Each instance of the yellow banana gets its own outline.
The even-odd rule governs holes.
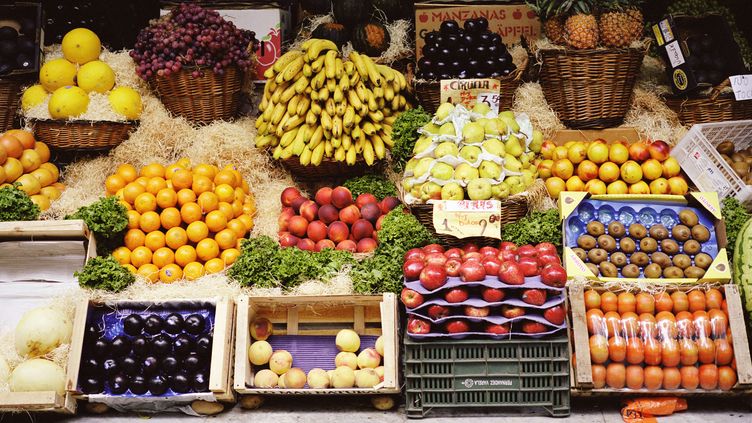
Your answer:
[[[261,116],[259,116],[254,124],[256,129],[258,129],[266,122],[262,114]]]
[[[350,85],[352,87],[356,86],[359,81],[360,83],[361,79],[360,75],[358,72],[354,72],[353,75],[351,75],[349,79]]]
[[[352,61],[347,61],[349,62],[344,62],[344,69],[345,73],[349,76],[352,76],[355,69],[355,67]]]
[[[362,105],[362,103],[355,90],[349,90],[347,93],[349,103],[355,108],[360,109]]]
[[[280,158],[284,160],[289,159],[293,154],[293,147],[292,143],[286,147],[283,148],[282,151]]]
[[[390,68],[387,66],[379,64],[375,64],[377,70],[383,77],[388,83],[390,83],[395,80],[395,71]]]
[[[391,109],[394,110],[399,110],[400,101],[399,100],[400,96],[397,95],[392,99],[391,104]]]
[[[302,128],[297,134],[292,144],[293,154],[296,155],[300,156],[303,151],[306,150],[306,145],[303,139],[304,130],[303,132]]]
[[[380,98],[384,96],[384,90],[380,87],[374,87],[372,90],[373,93],[376,98]]]
[[[321,113],[322,109],[321,105],[317,102],[312,102],[310,108],[316,116],[319,116]]]
[[[287,87],[287,84],[279,86],[278,86],[276,90],[271,94],[270,101],[273,103],[279,103],[281,97],[283,93]]]
[[[370,141],[363,144],[363,150],[362,154],[365,160],[367,165],[371,166],[374,162],[374,150],[373,146]]]
[[[334,50],[336,55],[337,48],[336,44],[329,40],[318,39],[316,42],[312,43],[310,47],[307,50],[307,56],[309,59],[309,61],[312,61],[319,57],[322,52],[329,50]]]
[[[285,105],[281,104],[276,104],[270,120],[269,120],[272,124],[276,125],[280,122],[286,111]]]
[[[311,64],[305,63],[302,70],[303,76],[307,77],[311,77],[313,74],[313,73],[312,69],[310,65]]]
[[[285,89],[280,98],[280,102],[285,103],[287,103],[296,93],[295,84],[291,84],[287,89]]]
[[[274,150],[273,153],[273,158],[276,160],[281,158],[281,155],[283,151],[283,148],[279,145],[277,145]]]
[[[394,146],[393,140],[392,139],[390,135],[384,132],[383,131],[380,135],[381,140],[383,141],[386,146],[390,147],[390,148]]]
[[[309,141],[309,148],[314,148],[318,146],[321,142],[323,139],[323,127],[319,125],[318,125],[313,133],[310,140]]]
[[[382,124],[382,129],[384,133],[390,135],[390,137],[392,133],[392,129],[393,129],[391,125],[384,124],[383,126]]]
[[[339,148],[337,147],[341,146],[341,139],[336,137],[332,136],[331,140],[332,146],[335,148]]]
[[[333,93],[337,86],[337,82],[333,79],[327,79],[326,87],[330,93]]]
[[[338,80],[342,78],[344,74],[344,69],[343,62],[341,58],[337,57],[335,60],[335,76]]]
[[[311,65],[311,68],[314,73],[318,73],[319,72],[323,69],[326,57],[326,55],[322,56],[321,56],[314,61]]]
[[[263,148],[271,144],[274,136],[272,135],[263,135],[265,136],[257,137],[255,140],[255,146],[258,148]]]
[[[316,125],[305,125],[303,128],[304,132],[303,139],[306,144],[309,143],[309,142],[315,131]]]
[[[393,114],[388,117],[385,117],[384,121],[382,122],[386,125],[392,126],[396,120],[397,116]]]
[[[342,140],[342,144],[344,148],[349,149],[352,144],[352,138],[347,134],[343,134]]]
[[[343,93],[339,86],[337,86],[334,91],[333,96],[333,100],[339,104],[341,104],[343,100]]]
[[[299,94],[304,92],[306,87],[309,86],[309,78],[304,75],[295,82],[293,86],[296,93]]]
[[[305,121],[308,125],[315,125],[318,120],[317,116],[313,110],[314,109],[312,109],[307,112],[306,116]]]
[[[335,160],[340,162],[344,162],[346,157],[346,153],[345,149],[341,146],[337,148],[336,149],[334,153],[334,158]]]
[[[334,116],[336,113],[336,105],[333,98],[331,98],[326,101],[325,105],[325,109],[329,115],[330,116]]]
[[[379,160],[384,159],[386,155],[386,149],[382,139],[378,134],[374,134],[371,138],[371,142],[373,145],[373,149],[376,156]]]
[[[280,146],[285,147],[289,146],[293,141],[296,137],[299,130],[300,129],[296,128],[291,131],[284,133],[282,137],[280,139]]]
[[[361,153],[363,150],[363,146],[366,141],[366,140],[363,135],[363,133],[361,133],[361,137],[356,140],[355,141],[354,146],[356,153]]]
[[[270,67],[264,71],[263,75],[266,79],[270,79],[275,77],[275,73],[272,67]]]
[[[314,43],[319,40],[315,38],[311,38],[302,43],[300,48],[304,51],[307,51],[313,43]]]
[[[308,166],[311,162],[312,156],[312,151],[304,147],[302,152],[301,152],[299,160],[300,160],[300,164],[304,166]]]
[[[277,59],[273,66],[272,65],[273,72],[278,73],[282,72],[288,64],[297,59],[303,56],[303,52],[299,50],[294,50],[286,53]]]
[[[362,134],[362,129],[356,124],[351,131],[351,135],[354,140],[356,140],[360,138]]]
[[[337,50],[329,50],[326,54],[325,59],[325,63],[324,68],[326,72],[326,77],[329,79],[333,79],[336,75],[336,68]]]
[[[284,126],[290,116],[289,116],[286,111],[285,113],[280,121],[275,133],[278,137],[281,137],[286,131],[284,130]]]
[[[404,96],[400,95],[399,98],[399,108],[401,109],[406,107],[407,101],[406,103],[406,99]]]
[[[368,104],[366,103],[368,102],[364,103],[358,111],[358,115],[359,117],[363,117],[366,116],[369,111]],[[357,122],[357,117],[356,120]]]
[[[304,64],[304,61],[302,57],[298,57],[298,58],[294,60],[286,67],[282,74],[284,81],[289,81],[293,79],[297,74],[301,72]]]
[[[370,122],[365,122],[363,126],[362,125],[362,129],[365,134],[369,136],[373,135],[376,131],[376,129],[372,123]]]
[[[343,129],[343,125],[342,120],[340,116],[335,116],[333,119],[332,133],[333,137],[338,138],[340,138],[342,134]]]
[[[365,86],[362,81],[355,86],[358,97],[361,101],[361,102],[366,103],[368,98],[366,92],[367,88]]]
[[[387,101],[391,102],[393,99],[395,95],[394,89],[392,85],[390,84],[386,84],[384,90],[384,99]]]
[[[405,77],[401,72],[397,71],[395,71],[396,80],[399,81],[399,87],[400,91],[404,90],[407,86],[407,82]]]
[[[355,68],[362,79],[368,78],[368,70],[366,65],[363,59],[363,57],[353,50],[349,55],[350,60],[354,63]]]
[[[316,146],[312,152],[311,163],[312,165],[317,166],[322,162],[325,151],[325,143],[321,143]]]
[[[318,91],[313,91],[310,95],[311,100],[314,101],[314,102],[319,100],[319,96]]]
[[[383,113],[379,110],[378,110],[374,112],[369,112],[369,116],[372,121],[375,122],[381,122],[384,118]]]
[[[343,126],[348,129],[353,126],[354,121],[355,113],[354,109],[352,105],[348,105],[343,116]]]
[[[345,113],[347,109],[347,103],[343,102],[336,103],[335,101],[336,106],[335,107],[335,111],[336,115],[340,117],[344,116]]]
[[[347,150],[346,155],[346,163],[349,165],[353,165],[355,164],[357,159],[357,155],[355,150],[351,145],[351,148]]]
[[[338,87],[339,87],[343,94],[349,90],[350,88],[350,82],[349,78],[344,77],[340,79],[339,80]]]
[[[266,81],[265,88],[265,93],[267,88],[268,88],[268,93],[270,94],[274,92],[278,86],[278,85],[275,80],[276,79],[270,79]]]
[[[373,93],[368,90],[368,108],[372,111],[377,111],[379,108],[378,102],[377,102]]]
[[[319,91],[319,100],[322,101],[326,101],[328,100],[330,95],[330,91],[326,88],[328,87],[322,87]]]
[[[383,97],[381,97],[376,100],[378,109],[376,110],[381,110],[385,108],[387,105],[387,104]]]
[[[287,104],[287,113],[292,116],[296,115],[297,113],[297,108],[301,99],[302,95],[295,95]]]
[[[300,116],[304,116],[305,114],[309,109],[311,102],[309,97],[301,94],[301,98],[299,102],[298,106],[296,110],[296,115]]]
[[[326,131],[330,131],[332,130],[333,122],[330,116],[325,109],[324,111],[322,111],[320,119],[321,125]]]
[[[284,126],[284,131],[288,131],[301,125],[305,122],[305,119],[296,115],[291,116],[286,122]]]
[[[375,63],[371,59],[371,58],[366,55],[361,55],[362,59],[366,66],[368,75],[368,79],[377,87],[380,87],[382,83],[382,79],[380,73],[376,70]]]
[[[325,156],[330,159],[333,155],[334,151],[333,145],[332,147],[330,140],[329,142],[328,140],[323,143],[324,145]]]

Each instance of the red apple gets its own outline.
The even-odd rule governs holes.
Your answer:
[[[468,299],[468,294],[466,290],[462,288],[454,288],[446,292],[445,296],[445,300],[450,303],[460,303]]]
[[[339,209],[342,209],[354,203],[351,191],[347,187],[339,186],[333,189],[331,197],[331,203]]]
[[[543,324],[535,321],[527,321],[522,324],[522,329],[524,333],[531,334],[542,333],[548,331],[547,327]]]
[[[557,250],[554,244],[547,242],[543,242],[536,245],[535,248],[539,256],[542,255],[549,254],[553,255],[557,255]]]
[[[452,277],[456,277],[460,276],[460,274],[462,263],[458,258],[452,258],[447,260],[444,266],[447,273],[447,276]]]
[[[515,252],[511,250],[501,250],[498,256],[499,259],[503,262],[516,262],[517,260],[517,256]]]
[[[665,161],[669,156],[671,147],[665,142],[661,140],[657,140],[648,145],[648,150],[651,158],[657,160],[661,162]]]
[[[506,318],[511,319],[525,315],[525,309],[517,306],[503,305],[501,308],[501,312],[502,316]]]
[[[426,263],[431,264],[436,264],[441,265],[445,264],[447,260],[446,255],[445,257],[443,253],[437,252],[431,252],[433,253],[428,253],[425,258]]]
[[[352,224],[351,231],[356,241],[365,238],[370,238],[373,233],[373,225],[368,220],[362,219],[358,219]]]
[[[424,303],[424,297],[418,292],[408,288],[403,288],[400,297],[403,303],[407,307],[413,309],[418,307]]]
[[[480,262],[473,260],[469,261],[465,261],[461,266],[460,271],[460,275],[463,282],[474,282],[481,281],[485,278],[486,272],[485,274],[484,266]]]
[[[361,238],[357,243],[357,253],[366,253],[373,252],[377,247],[377,242],[372,238]]]
[[[447,307],[439,305],[432,305],[428,307],[427,312],[428,315],[431,319],[436,320],[446,317],[450,315],[450,309]]]
[[[447,332],[452,334],[469,332],[469,326],[467,322],[463,320],[450,320],[445,324],[445,328]]]
[[[500,251],[496,248],[488,246],[483,246],[479,251],[482,256],[491,256],[496,257]]]
[[[336,221],[329,224],[328,229],[328,236],[331,240],[337,244],[348,239],[349,235],[350,237],[349,229],[346,223],[340,221]]]
[[[399,199],[393,196],[388,196],[383,199],[379,204],[383,214],[388,214],[392,210],[397,207],[400,203]]]
[[[328,234],[328,230],[327,225],[322,222],[317,220],[309,223],[307,230],[307,235],[310,239],[316,243],[326,238]]]
[[[522,272],[525,277],[538,276],[539,272],[538,262],[536,258],[528,256],[520,258],[518,262],[518,266]]]
[[[538,255],[537,260],[539,268],[543,268],[550,264],[555,264],[560,265],[561,261],[558,255],[546,254],[542,254],[544,255]]]
[[[344,222],[350,225],[354,224],[358,220],[362,217],[359,209],[353,204],[352,204],[340,210],[339,215],[339,219]]]
[[[333,241],[332,241],[328,239],[323,239],[319,241],[318,241],[315,246],[315,251],[319,252],[324,250],[325,249],[334,249],[337,247],[336,246]]]
[[[462,250],[466,253],[473,252],[477,252],[479,251],[479,247],[474,243],[466,243],[462,248]]]
[[[548,264],[541,272],[541,282],[549,286],[560,288],[565,286],[566,284],[567,277],[565,269],[559,264]]]
[[[491,303],[500,302],[505,297],[505,293],[502,289],[493,288],[487,287],[482,289],[482,297],[484,301]]]
[[[524,284],[524,276],[521,270],[517,264],[511,261],[504,261],[501,266],[498,274],[498,278],[501,282],[512,285],[520,285]]]
[[[515,243],[507,241],[504,241],[500,243],[499,250],[502,251],[511,251],[516,253],[517,247]]]
[[[428,263],[419,275],[419,279],[422,286],[429,291],[433,291],[445,285],[447,280],[447,274],[442,264],[434,264]]]
[[[319,206],[330,205],[332,196],[333,189],[330,187],[323,187],[316,191],[314,198],[316,202]]]
[[[366,203],[360,210],[362,218],[367,220],[373,224],[375,224],[382,215],[381,210],[376,204],[370,203]]]
[[[408,319],[407,327],[407,331],[412,334],[428,334],[431,330],[431,324],[425,320],[411,316]]]
[[[485,317],[489,315],[490,311],[489,307],[482,307],[464,306],[464,315],[472,317]]]
[[[315,251],[315,242],[310,239],[306,238],[304,239],[300,239],[296,245],[298,249],[309,251]]]
[[[463,261],[472,261],[474,260],[479,262],[481,261],[483,257],[480,253],[476,251],[477,252],[468,252],[463,255]]]
[[[404,261],[407,261],[413,259],[420,259],[422,262],[425,258],[425,254],[422,249],[418,248],[414,248],[407,251],[404,256]]]
[[[305,218],[309,223],[317,219],[318,215],[318,210],[319,208],[315,201],[310,200],[306,200],[308,201],[303,202],[300,208],[300,215]]]
[[[298,237],[302,237],[306,236],[308,224],[308,221],[304,217],[300,216],[292,216],[289,221],[288,228],[290,232],[294,235]]]
[[[517,250],[517,254],[520,258],[520,259],[524,257],[535,257],[537,256],[537,252],[535,248],[531,245],[526,245],[519,247]]]
[[[328,225],[338,220],[339,218],[339,211],[332,204],[326,204],[318,208],[318,218],[323,222]]]
[[[498,258],[494,256],[485,256],[481,262],[484,268],[486,275],[498,275],[500,268],[502,262]]]
[[[539,306],[543,305],[546,301],[547,296],[545,290],[535,289],[527,289],[523,291],[522,296],[522,301],[528,304]]]
[[[357,252],[357,245],[354,241],[347,239],[349,240],[344,240],[338,243],[336,247],[337,250],[349,251],[349,252],[353,253]]]
[[[299,214],[300,212],[300,208],[306,201],[310,201],[305,197],[300,196],[292,200],[291,206],[294,211]]]
[[[510,331],[510,327],[509,323],[502,324],[498,324],[488,323],[485,327],[485,332],[493,334],[502,335],[508,334]]]
[[[301,193],[297,188],[293,187],[288,187],[283,190],[281,194],[280,201],[284,207],[288,207],[292,206],[292,202],[297,198],[301,197]]]
[[[362,208],[365,204],[378,204],[378,200],[373,194],[367,193],[362,193],[356,198],[355,203],[356,204],[358,208]]]
[[[414,281],[419,279],[421,273],[425,266],[424,262],[418,258],[414,258],[406,261],[403,265],[403,273],[407,281]]]
[[[288,232],[284,232],[280,233],[279,238],[280,246],[285,247],[289,247],[296,246],[299,240],[299,238],[293,235]]]
[[[456,258],[461,259],[463,254],[462,250],[458,248],[450,248],[444,252],[444,255],[448,258]]]
[[[566,316],[566,312],[563,306],[557,305],[545,311],[543,315],[545,319],[555,325],[561,325],[564,323]]]
[[[423,250],[426,254],[434,252],[438,252],[443,254],[445,250],[444,249],[441,245],[437,244],[431,244],[427,245],[422,248]]]

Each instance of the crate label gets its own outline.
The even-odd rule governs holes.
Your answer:
[[[674,40],[674,37],[673,32],[667,19],[660,21],[658,25],[660,29],[661,34],[664,41],[664,43],[668,43]]]
[[[673,41],[665,46],[672,68],[675,68],[685,63],[685,60],[678,41]]]
[[[505,376],[490,377],[482,376],[479,377],[455,378],[454,388],[458,390],[518,390],[520,387],[519,377]]]
[[[694,161],[694,164],[697,170],[697,174],[696,178],[700,180],[695,182],[702,190],[717,191],[721,197],[732,188],[728,180],[720,171],[719,167],[716,165],[698,149],[690,151],[689,155],[690,159]]]
[[[497,200],[468,200],[454,201],[447,200],[433,202],[433,223],[436,233],[454,236],[458,238],[477,237],[501,238],[501,203]]]
[[[495,113],[498,113],[500,94],[500,80],[488,78],[490,79],[445,79],[440,81],[441,103],[450,102],[454,104],[461,104],[471,109],[476,102],[483,101],[487,103]]]
[[[752,74],[745,75],[735,75],[729,77],[735,97],[736,101],[748,100],[752,99]]]

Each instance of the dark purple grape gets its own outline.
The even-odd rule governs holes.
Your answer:
[[[151,340],[151,353],[158,357],[163,357],[171,353],[172,347],[171,340],[168,336],[164,335],[159,335]]]
[[[97,339],[94,344],[92,350],[92,354],[97,358],[102,358],[106,356],[109,352],[110,347],[110,343],[105,339]]]
[[[156,357],[150,356],[144,359],[142,363],[143,368],[143,372],[146,376],[150,376],[158,373],[159,369],[159,361]]]
[[[149,379],[148,384],[148,389],[151,395],[157,396],[161,396],[166,392],[169,387],[169,385],[166,380],[166,379],[161,376],[157,375]]]
[[[493,72],[497,66],[497,63],[495,59],[487,59],[482,63],[482,67],[486,70],[487,73],[493,73]]]
[[[446,73],[447,68],[447,64],[444,60],[440,60],[436,62],[434,67],[437,73],[442,74]]]
[[[486,50],[490,58],[491,57],[499,57],[501,52],[499,47],[495,45],[488,45],[490,46],[486,46]]]
[[[432,61],[428,58],[426,57],[422,57],[418,62],[418,68],[422,70],[430,69],[433,65]]]
[[[159,316],[155,314],[151,314],[145,321],[144,324],[144,331],[149,334],[155,335],[161,332],[164,324],[164,320]],[[164,72],[164,70],[160,70],[160,72]]]
[[[458,35],[454,34],[451,34],[444,37],[444,41],[442,45],[447,48],[451,49],[455,48],[460,39]]]
[[[500,46],[504,46],[501,36],[497,33],[492,33],[492,45]]]
[[[442,79],[452,79],[452,75],[448,73],[444,73],[440,75],[441,80]]]
[[[425,45],[423,48],[423,53],[424,57],[430,58],[432,59],[436,57],[439,51],[438,47],[434,45]]]
[[[436,80],[437,78],[437,77],[436,73],[432,71],[428,71],[423,74],[423,78],[427,80]]]
[[[490,76],[493,78],[498,78],[504,75],[503,73],[498,71],[494,71]]]
[[[104,370],[105,374],[110,375],[114,375],[120,372],[121,370],[120,365],[119,365],[117,360],[110,358],[104,361],[102,365]]]
[[[131,351],[131,344],[129,340],[124,336],[116,336],[112,341],[110,345],[110,352],[113,357],[122,357],[129,354]]]
[[[472,59],[467,62],[467,69],[474,72],[478,70],[480,66],[480,61],[476,59]]]
[[[474,76],[476,78],[486,78],[489,76],[488,73],[480,71],[478,72],[476,72]]]
[[[174,356],[168,356],[164,358],[163,357],[160,368],[163,374],[168,375],[172,375],[176,373],[179,367],[179,362]]]
[[[186,374],[181,372],[175,375],[170,378],[170,385],[173,391],[177,393],[186,393],[190,391],[190,383],[188,378]]]
[[[196,372],[193,376],[191,385],[194,392],[200,393],[201,392],[208,392],[209,379],[207,375],[201,372]]]
[[[120,365],[121,369],[125,374],[129,376],[133,376],[141,372],[141,367],[139,363],[135,358],[131,357],[125,357],[120,360]]]
[[[195,349],[198,355],[203,358],[207,358],[211,355],[212,343],[212,337],[208,335],[200,335],[196,340],[196,347]]]
[[[475,57],[479,59],[483,59],[485,58],[487,54],[487,50],[486,46],[480,45],[476,46],[472,54],[474,58]]]
[[[206,326],[206,322],[204,317],[198,314],[192,314],[185,319],[185,331],[190,334],[194,335],[198,335],[204,331]]]
[[[95,377],[89,377],[83,380],[82,389],[83,393],[88,394],[97,394],[103,392],[103,385],[101,380]]]
[[[117,375],[109,380],[109,384],[111,393],[115,395],[120,395],[125,393],[128,389],[128,382],[129,382],[128,378],[122,375]]]
[[[461,79],[466,79],[468,74],[466,70],[463,70],[458,73],[457,77]]]
[[[468,60],[469,58],[469,53],[467,47],[463,46],[460,46],[455,49],[454,57],[458,59],[459,61],[464,62]]]
[[[511,72],[511,71],[515,69],[511,69],[507,68],[508,69],[504,69],[502,72],[504,76],[508,76]]]
[[[440,49],[440,60],[446,60],[452,55],[452,51],[451,49],[447,47],[444,47]]]
[[[173,349],[176,356],[184,356],[190,353],[194,348],[194,342],[189,336],[185,334],[181,334],[176,337],[173,342]]]
[[[130,390],[132,394],[139,395],[144,395],[148,390],[148,385],[146,380],[142,375],[133,376],[130,382]]]
[[[482,32],[484,33],[480,33],[477,37],[478,42],[483,45],[485,46],[492,45],[493,35],[489,32]]]
[[[476,45],[475,38],[472,34],[471,34],[466,34],[460,39],[461,44],[469,48],[471,48]]]
[[[144,321],[143,317],[139,315],[134,313],[126,317],[123,321],[123,329],[126,335],[135,336],[140,335],[143,329],[144,325]]]
[[[199,355],[195,353],[191,353],[183,359],[183,368],[187,370],[192,372],[197,370],[202,367],[203,361]]]
[[[460,28],[458,23],[454,20],[446,20],[441,23],[440,28],[440,32],[443,34],[456,34],[459,30]]]
[[[434,45],[439,46],[445,45],[444,44],[445,35],[441,34],[440,34],[436,36]]]
[[[457,60],[451,61],[448,66],[448,67],[451,71],[455,73],[460,71],[462,65],[460,61]]]

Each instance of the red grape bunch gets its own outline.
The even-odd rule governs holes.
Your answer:
[[[184,68],[192,70],[192,76],[196,78],[203,75],[203,71],[210,70],[220,75],[230,66],[236,65],[246,71],[252,64],[252,52],[256,50],[258,43],[254,32],[237,28],[233,23],[225,20],[216,11],[203,8],[195,4],[183,3],[166,16],[140,31],[133,49],[130,54],[137,64],[137,75],[146,80],[155,76],[167,76]]]

